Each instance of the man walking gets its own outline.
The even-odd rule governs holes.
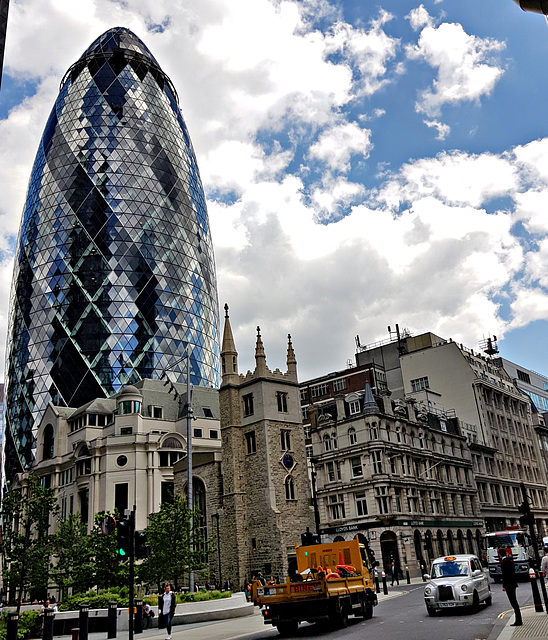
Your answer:
[[[507,549],[505,557],[501,561],[502,583],[502,590],[506,592],[509,601],[515,613],[515,619],[511,626],[522,626],[522,619],[519,604],[516,597],[517,581],[512,553],[511,549]]]
[[[171,640],[171,633],[173,617],[175,613],[176,603],[176,598],[175,594],[171,592],[170,585],[166,584],[164,593],[162,597],[162,613],[164,618],[166,631],[166,640]]]

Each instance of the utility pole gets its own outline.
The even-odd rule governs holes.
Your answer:
[[[531,511],[524,483],[522,481],[520,484],[523,502],[518,506],[518,510],[523,514],[520,518],[520,525],[528,527],[531,535],[533,548],[535,559],[535,573],[540,573],[540,566],[541,562],[539,557],[538,542],[536,531],[534,514]],[[544,580],[541,575],[540,583],[545,607],[546,613],[548,613],[548,596]]]
[[[193,525],[194,525],[192,513],[194,507],[193,502],[193,474],[192,451],[192,416],[190,373],[190,355],[187,349],[186,360],[186,402],[185,407],[187,435],[187,505],[190,511],[189,528],[189,547],[190,551],[189,574],[189,593],[192,593],[194,586],[194,574],[192,566],[193,556]]]

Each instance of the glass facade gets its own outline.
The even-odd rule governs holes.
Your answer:
[[[10,304],[6,390],[6,468],[8,476],[32,463],[36,429],[48,403],[78,407],[94,398],[107,396],[142,378],[157,378],[166,370],[173,381],[186,381],[184,355],[189,348],[192,384],[219,386],[218,307],[214,258],[204,194],[192,145],[172,84],[142,41],[126,28],[114,28],[99,37],[66,73],[44,132],[33,167],[18,240]]]

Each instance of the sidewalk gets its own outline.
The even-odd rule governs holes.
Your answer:
[[[522,614],[523,626],[515,627],[510,626],[514,620],[514,615],[511,609],[506,617],[508,618],[505,626],[497,640],[537,640],[540,638],[548,638],[548,616],[546,612],[535,612],[534,606],[521,607]]]

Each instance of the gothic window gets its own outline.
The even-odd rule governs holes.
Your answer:
[[[282,451],[286,451],[291,449],[290,436],[290,431],[286,430],[281,430],[280,434],[281,438],[281,449]]]
[[[286,500],[294,500],[295,498],[294,483],[292,476],[288,476],[285,481],[285,494]]]
[[[43,459],[46,460],[54,458],[54,430],[52,424],[47,424],[44,430],[43,451]]]
[[[357,443],[357,437],[355,429],[352,427],[348,430],[349,444],[349,445],[353,445]]]
[[[288,394],[284,392],[278,392],[276,393],[278,412],[288,413],[287,402],[287,398]]]
[[[255,431],[250,431],[245,434],[247,454],[251,454],[256,453],[256,438]]]
[[[254,414],[253,394],[247,394],[242,397],[244,408],[244,417],[246,417],[250,416]]]

